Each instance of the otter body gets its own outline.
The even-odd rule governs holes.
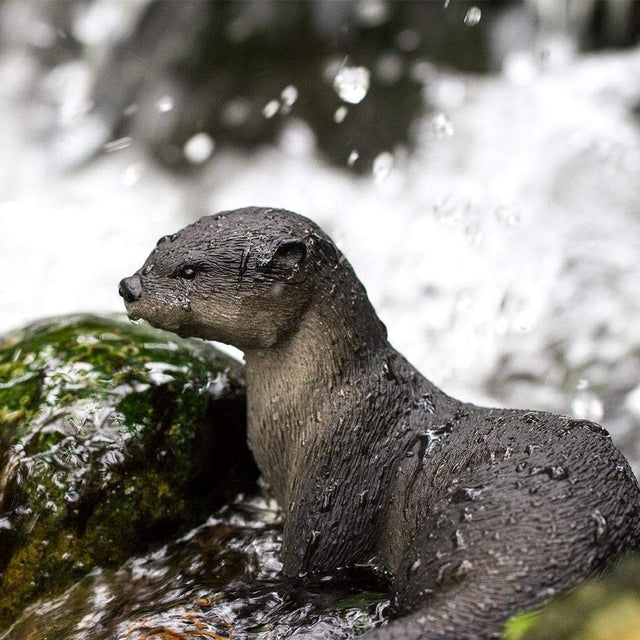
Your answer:
[[[140,270],[119,285],[130,315],[176,333],[227,342],[244,350],[246,361],[249,445],[263,474],[284,512],[283,573],[294,576],[372,565],[390,572],[398,619],[366,636],[373,640],[446,638],[453,640],[497,638],[507,617],[520,610],[534,607],[552,594],[605,567],[623,552],[638,548],[640,540],[640,492],[634,475],[605,430],[595,424],[541,412],[482,408],[452,399],[424,378],[387,342],[386,333],[353,270],[328,237],[310,220],[283,210],[248,208],[207,217],[161,241]]]

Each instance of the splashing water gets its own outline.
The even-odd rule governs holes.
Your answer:
[[[59,596],[30,607],[0,638],[4,640],[30,637],[34,633],[73,640],[141,640],[161,635],[178,639],[197,637],[232,637],[237,640],[283,640],[290,637],[350,639],[381,624],[388,614],[389,601],[382,595],[340,582],[320,583],[303,588],[291,580],[280,580],[281,524],[274,503],[263,498],[241,496],[231,505],[224,508],[206,523],[160,549],[141,557],[132,558],[117,570],[96,570]]]
[[[393,168],[394,163],[394,159],[392,154],[388,152],[383,152],[374,159],[373,166],[373,174],[376,182],[382,182],[387,179]]]
[[[348,108],[343,105],[338,107],[334,113],[333,120],[338,124],[342,123],[345,119],[348,114]]]
[[[425,112],[412,129],[413,152],[390,148],[369,178],[358,178],[325,164],[300,122],[284,135],[279,146],[248,153],[218,147],[199,175],[179,178],[159,171],[135,145],[107,154],[73,174],[53,174],[57,155],[33,137],[33,114],[25,88],[5,86],[0,118],[5,134],[0,163],[5,179],[0,190],[0,267],[12,276],[2,281],[3,311],[0,321],[4,329],[41,315],[77,311],[121,311],[115,285],[123,275],[134,271],[160,235],[173,232],[202,213],[255,204],[283,206],[311,217],[337,238],[388,328],[391,342],[439,386],[467,400],[600,418],[639,472],[640,442],[637,431],[640,342],[634,319],[640,317],[640,221],[634,212],[640,199],[640,136],[637,119],[639,50],[577,57],[567,52],[566,42],[547,42],[544,65],[534,50],[505,56],[503,75],[485,78],[446,72],[423,60],[410,65],[411,76],[422,83]],[[227,98],[229,122],[242,127],[248,106],[238,96]],[[441,112],[455,125],[455,135],[441,139],[433,130],[433,117]],[[575,385],[582,378],[590,380],[588,392],[598,403],[583,399]],[[67,152],[78,156],[85,142],[73,138]],[[16,69],[16,58],[2,57],[0,69]],[[67,99],[77,106],[88,96],[71,92]],[[275,112],[285,101],[278,86]],[[326,117],[331,122],[336,106],[330,105]]]
[[[166,113],[170,111],[174,108],[174,99],[170,96],[163,96],[156,104],[158,111],[162,113]]]
[[[342,100],[351,104],[358,104],[365,98],[369,90],[370,84],[370,71],[365,67],[349,67],[345,66],[339,71],[334,80],[334,87],[339,96]]]
[[[476,25],[480,22],[482,13],[480,7],[474,6],[468,9],[465,15],[464,20],[464,24],[471,27]]]
[[[209,159],[214,149],[214,140],[206,133],[202,132],[196,134],[187,140],[183,149],[185,157],[193,164],[201,164]]]
[[[263,109],[263,114],[267,119],[271,118],[277,114],[280,108],[280,102],[274,99],[267,103]]]

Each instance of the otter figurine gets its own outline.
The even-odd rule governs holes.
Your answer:
[[[283,573],[288,576],[323,574],[370,564],[391,574],[397,620],[367,634],[368,640],[480,640],[499,637],[504,623],[515,612],[535,607],[551,595],[608,566],[619,554],[638,548],[640,540],[640,490],[631,469],[602,426],[544,412],[484,408],[452,399],[426,379],[388,343],[385,329],[349,263],[319,226],[296,213],[270,208],[246,208],[205,217],[171,236],[161,238],[141,269],[119,284],[130,317],[179,334],[228,343],[245,351],[248,395],[248,440],[258,466],[284,512]]]

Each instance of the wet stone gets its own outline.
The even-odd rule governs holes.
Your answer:
[[[180,339],[171,334],[115,319],[75,316],[42,321],[0,338],[0,630],[8,624],[32,601],[59,593],[97,567],[116,567],[136,553],[143,553],[205,520],[216,509],[241,491],[253,491],[256,473],[245,443],[246,402],[241,366],[206,343]]]
[[[53,638],[68,640],[150,640],[156,638],[187,640],[201,638],[269,640],[295,637],[340,640],[351,639],[380,624],[389,616],[388,597],[356,580],[335,578],[302,583],[281,577],[281,520],[274,503],[259,496],[243,496],[219,510],[204,524],[182,536],[176,536],[161,550],[132,558],[117,568],[95,570],[60,595],[28,608],[12,627],[0,635],[0,640],[17,640]]]

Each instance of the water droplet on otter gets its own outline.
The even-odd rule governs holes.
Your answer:
[[[394,158],[392,154],[388,152],[381,152],[375,159],[373,163],[373,174],[376,182],[380,183],[387,179],[393,168]]]
[[[466,547],[466,543],[462,534],[460,530],[456,529],[454,533],[454,544],[456,548],[461,549],[467,548]]]
[[[598,545],[602,543],[606,537],[608,526],[607,522],[605,518],[597,508],[591,514],[591,518],[595,523],[596,527],[595,534],[595,541]]]
[[[357,104],[361,102],[367,94],[370,86],[370,71],[365,67],[349,67],[345,66],[339,71],[334,80],[333,86],[341,99],[346,102],[352,104]]]
[[[445,574],[450,567],[451,567],[451,563],[449,562],[450,563],[446,563],[439,568],[438,574],[436,580],[436,584],[440,584],[444,581]]]
[[[480,7],[474,6],[468,9],[465,15],[464,20],[464,25],[471,27],[476,25],[480,22],[482,13]]]
[[[463,559],[455,570],[455,575],[457,578],[461,578],[468,574],[473,568],[472,562],[466,559]]]
[[[331,492],[325,492],[323,496],[322,501],[320,508],[320,511],[325,513],[329,511],[331,507],[332,501],[332,497]]]
[[[536,597],[538,599],[546,599],[551,597],[555,595],[556,591],[557,590],[551,587],[547,587],[547,588],[541,590],[537,592]]]
[[[408,568],[407,573],[407,579],[419,569],[421,565],[421,561],[418,557]]]
[[[560,465],[551,466],[541,467],[535,466],[530,469],[530,475],[536,475],[543,474],[547,475],[550,479],[559,480],[566,479],[569,475],[568,470],[564,467]]]
[[[568,478],[569,474],[568,469],[562,466],[559,465],[555,466],[547,467],[546,471],[547,475],[552,479],[561,480],[559,479],[564,479]]]
[[[280,108],[280,102],[274,99],[267,103],[263,108],[262,112],[265,118],[269,119],[276,115]]]
[[[349,154],[349,156],[347,162],[348,166],[353,166],[358,159],[359,155],[358,151],[354,150]]]
[[[210,158],[215,146],[212,137],[206,133],[202,132],[196,134],[187,140],[183,148],[184,155],[189,162],[193,164],[201,164]]]
[[[455,489],[451,498],[451,502],[456,503],[468,501],[475,501],[479,499],[482,493],[483,488],[468,487],[459,487]]]
[[[384,378],[389,381],[396,381],[397,379],[395,374],[389,362],[385,361],[382,366],[382,370]]]

